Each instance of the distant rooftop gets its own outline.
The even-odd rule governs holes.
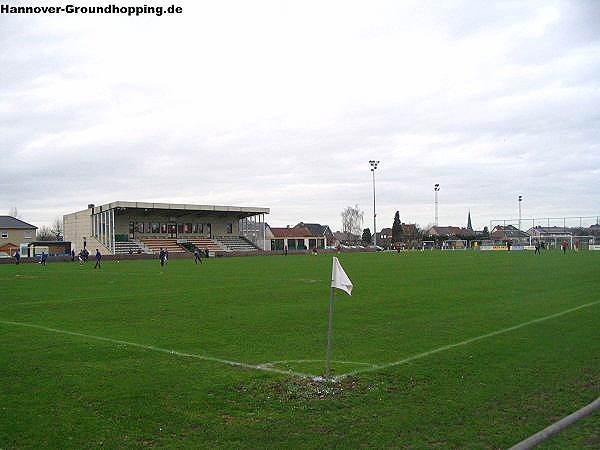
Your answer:
[[[13,229],[37,229],[37,227],[12,216],[0,216],[0,228]]]

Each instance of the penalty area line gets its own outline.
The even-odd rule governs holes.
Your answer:
[[[0,320],[0,324],[36,329],[48,332],[78,337],[138,348],[167,354],[182,357],[214,362],[230,366],[272,373],[296,376],[302,378],[313,378],[315,375],[268,367],[214,357],[201,355],[173,350],[150,345],[93,335],[53,328],[28,323]]]
[[[392,363],[382,364],[367,368],[354,370],[334,377],[334,380],[340,380],[345,378],[363,373],[377,371],[405,364],[431,355],[475,342],[481,340],[506,333],[534,324],[546,321],[555,318],[595,305],[600,304],[600,300],[572,308],[553,314],[528,321],[523,323],[499,330],[451,344],[436,348],[432,350],[417,354]]]

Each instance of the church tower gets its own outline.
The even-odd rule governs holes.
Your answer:
[[[472,231],[473,231],[471,220],[470,211],[469,209],[467,225],[467,230]]]

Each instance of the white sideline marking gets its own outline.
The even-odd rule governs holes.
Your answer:
[[[182,357],[191,358],[215,362],[232,366],[280,374],[291,375],[303,378],[313,378],[315,375],[279,369],[229,360],[208,356],[199,355],[195,354],[171,350],[159,347],[132,342],[98,336],[47,327],[33,324],[10,321],[0,320],[1,324],[39,329],[39,330],[91,339],[145,349]]]
[[[300,359],[298,360],[284,360],[267,362],[260,365],[262,367],[269,367],[280,364],[293,363],[324,363],[327,361],[323,359]],[[362,362],[347,361],[335,360],[331,360],[332,363],[341,364],[360,365],[374,367],[379,367],[375,364]]]
[[[541,322],[565,315],[575,311],[595,305],[600,303],[600,300],[572,308],[564,311],[526,322],[513,326],[468,339],[452,344],[447,345],[425,352],[417,354],[395,362],[377,365],[373,367],[363,369],[359,369],[346,373],[335,376],[333,380],[340,380],[344,378],[362,373],[380,370],[400,365],[429,356],[433,354],[437,353],[457,347],[466,345],[473,342],[495,336],[528,326],[529,325]]]

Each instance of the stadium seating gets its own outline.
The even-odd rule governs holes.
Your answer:
[[[247,252],[256,251],[259,249],[248,240],[242,237],[230,235],[225,236],[215,236],[214,239],[216,241],[220,244],[225,247],[230,251],[241,252]]]
[[[127,241],[123,242],[115,242],[115,254],[128,254],[130,250],[133,254],[142,253],[146,253],[143,248],[140,247],[136,242],[132,241]]]
[[[154,254],[158,254],[160,252],[160,248],[166,249],[170,253],[186,253],[187,251],[185,248],[178,244],[176,238],[142,238],[141,240],[143,244],[151,250]]]
[[[212,239],[204,237],[195,237],[193,238],[186,238],[187,242],[192,244],[202,250],[207,249],[211,252],[223,252],[228,250],[220,245]]]

